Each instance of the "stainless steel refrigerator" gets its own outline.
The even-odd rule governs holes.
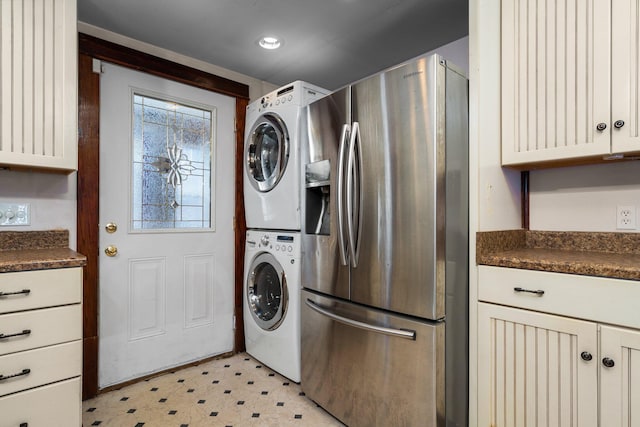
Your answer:
[[[464,74],[437,55],[423,57],[355,83],[309,105],[304,112],[302,150],[305,177],[302,243],[302,321],[301,330],[302,360],[301,385],[306,395],[349,426],[467,426],[468,408],[468,82]]]

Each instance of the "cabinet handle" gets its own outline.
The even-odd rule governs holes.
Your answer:
[[[536,294],[538,296],[543,296],[545,292],[544,290],[531,290],[520,287],[514,287],[514,291],[517,292],[521,293],[520,292]]]
[[[602,359],[602,362],[605,367],[610,368],[614,367],[615,363],[613,359],[606,357]]]
[[[618,129],[622,128],[624,126],[625,122],[622,120],[618,120],[614,122],[614,127]]]
[[[581,354],[581,356],[582,360],[587,361],[591,361],[593,357],[591,353],[586,351],[583,351]]]
[[[596,129],[601,132],[605,130],[607,128],[607,124],[602,122],[597,124]]]
[[[28,289],[24,289],[20,291],[10,292],[0,292],[0,297],[14,296],[17,295],[26,295],[30,294],[30,290]]]
[[[13,378],[28,375],[31,371],[31,370],[27,368],[25,369],[24,369],[19,373],[14,374],[5,376],[0,374],[0,381],[2,381]]]
[[[10,334],[4,334],[0,333],[0,340],[3,339],[7,339],[13,337],[21,336],[25,335],[29,335],[31,332],[31,330],[30,329],[26,329],[21,332]]]
[[[26,422],[22,423],[20,423],[19,427],[28,427],[28,423]]]

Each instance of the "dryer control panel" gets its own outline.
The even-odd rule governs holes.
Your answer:
[[[246,241],[247,249],[254,251],[265,250],[276,254],[285,255],[289,257],[298,258],[300,257],[300,238],[299,233],[289,233],[254,230],[249,230],[247,233],[247,239]]]

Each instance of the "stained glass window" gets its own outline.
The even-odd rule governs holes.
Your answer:
[[[215,121],[215,109],[187,105],[170,100],[165,100],[134,92],[133,99],[133,147],[132,196],[132,230],[212,229],[212,176],[213,140]]]

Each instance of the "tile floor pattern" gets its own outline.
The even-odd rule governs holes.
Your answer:
[[[147,380],[100,395],[83,403],[83,426],[121,427],[192,427],[219,426],[223,427],[266,426],[330,427],[328,426],[344,426],[305,396],[299,385],[281,376],[243,352],[229,358],[214,360]]]

